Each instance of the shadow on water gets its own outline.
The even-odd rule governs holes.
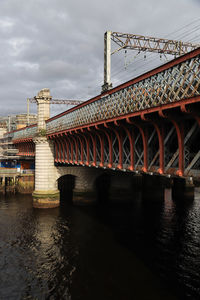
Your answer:
[[[82,212],[96,218],[100,223],[105,225],[111,231],[116,243],[131,253],[135,257],[143,262],[159,279],[159,284],[163,290],[165,295],[166,290],[171,291],[171,294],[175,294],[178,299],[191,299],[195,300],[200,298],[200,287],[199,283],[200,273],[200,224],[199,220],[200,214],[200,194],[196,191],[196,196],[194,201],[185,201],[181,199],[172,200],[171,195],[171,189],[165,190],[165,198],[158,201],[143,201],[140,193],[136,193],[132,199],[124,204],[122,199],[121,203],[112,201],[109,201],[109,196],[108,189],[104,188],[106,184],[109,186],[109,179],[107,183],[105,178],[96,184],[99,184],[98,195],[98,204],[94,213],[94,208],[81,208]],[[131,271],[128,267],[124,272],[133,274],[134,266]],[[142,289],[141,283],[139,279],[138,285]]]
[[[58,179],[58,188],[60,191],[61,203],[68,202],[66,203],[72,204],[73,192],[73,190],[75,186],[75,181],[76,177],[72,175],[64,175]]]
[[[60,182],[61,196],[61,204],[59,208],[42,210],[32,208],[32,198],[26,195],[19,195],[0,198],[0,299],[67,299],[71,300],[85,299],[89,300],[108,299],[122,300],[143,299],[173,299],[166,290],[177,295],[177,299],[199,299],[200,255],[200,194],[196,193],[195,202],[172,201],[170,189],[165,191],[165,199],[158,201],[143,201],[140,193],[135,193],[132,199],[119,201],[109,198],[110,178],[103,176],[96,183],[98,203],[96,207],[75,207],[71,205],[75,178],[69,175],[67,187]]]

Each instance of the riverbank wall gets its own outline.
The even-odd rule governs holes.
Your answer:
[[[1,172],[0,175],[0,194],[13,193],[13,194],[17,193],[26,194],[32,194],[33,190],[34,192],[35,176],[33,172],[31,174],[27,173],[22,173],[22,174],[17,172],[6,170],[6,172]]]

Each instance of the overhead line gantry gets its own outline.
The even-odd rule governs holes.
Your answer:
[[[197,48],[200,47],[200,44],[191,44],[193,43],[179,41],[160,38],[131,34],[115,32],[110,31],[106,31],[104,35],[104,83],[102,87],[102,93],[112,88],[111,77],[111,55],[123,49],[143,51],[146,52],[154,52],[164,54],[168,54],[173,55],[180,56]],[[111,52],[111,51],[111,40],[120,47]]]

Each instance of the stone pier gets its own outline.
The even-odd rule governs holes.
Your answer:
[[[59,206],[60,200],[59,190],[57,189],[56,172],[56,168],[54,165],[54,146],[52,142],[46,138],[46,125],[45,121],[50,117],[50,111],[49,107],[51,98],[49,89],[42,89],[38,94],[36,98],[38,107],[38,132],[36,136],[33,140],[35,144],[35,189],[33,193],[33,206],[37,208],[51,208]]]
[[[164,178],[163,178],[160,176],[153,175],[143,174],[142,185],[142,199],[144,200],[148,200],[157,201],[164,200],[164,187],[165,189],[164,182]]]
[[[194,185],[192,180],[189,180],[184,178],[176,177],[178,178],[173,178],[172,195],[173,200],[194,200]]]
[[[57,176],[59,184],[58,184],[61,190],[61,192],[66,193],[66,199],[67,197],[67,193],[73,192],[72,193],[72,198],[73,204],[82,205],[88,205],[95,204],[97,198],[96,189],[96,179],[103,173],[103,169],[98,169],[80,166],[70,166],[68,167],[57,167]]]

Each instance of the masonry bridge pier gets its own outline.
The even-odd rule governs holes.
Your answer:
[[[35,98],[38,106],[38,120],[36,124],[10,133],[16,146],[19,150],[18,155],[35,157],[35,189],[33,196],[35,207],[54,207],[59,205],[60,190],[73,190],[74,202],[93,202],[98,190],[100,194],[107,193],[118,195],[122,200],[124,191],[128,191],[131,198],[138,189],[142,189],[143,199],[151,196],[155,199],[163,196],[164,188],[172,183],[172,193],[174,198],[194,198],[194,183],[199,182],[200,176],[200,56],[200,48],[195,50],[153,70],[93,98],[52,118],[49,118],[49,107],[51,100],[50,91],[46,89],[41,90]]]

